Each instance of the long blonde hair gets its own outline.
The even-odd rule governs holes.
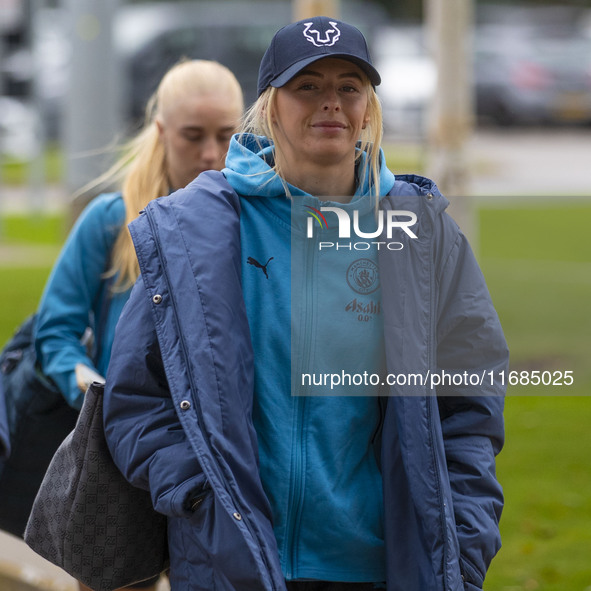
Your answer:
[[[105,273],[105,277],[117,277],[112,289],[116,291],[125,291],[133,285],[139,275],[139,267],[130,234],[127,225],[134,220],[151,200],[167,194],[170,192],[165,149],[160,138],[156,121],[167,107],[180,98],[193,94],[200,95],[215,91],[227,96],[228,102],[236,105],[237,112],[243,112],[243,99],[241,87],[234,75],[228,68],[214,61],[200,60],[183,60],[168,71],[162,79],[157,90],[148,103],[146,110],[145,124],[141,132],[127,144],[124,156],[99,180],[104,181],[106,177],[118,177],[123,179],[121,190],[125,206],[125,221],[113,246],[110,269]]]
[[[361,171],[360,178],[364,178],[367,173],[369,177],[370,194],[374,196],[380,196],[380,150],[383,133],[383,123],[381,103],[369,79],[366,84],[366,89],[368,97],[368,105],[369,121],[361,133],[358,146],[360,150],[356,156],[356,160],[360,159],[363,152],[367,154],[363,170]],[[267,137],[277,147],[272,121],[272,111],[275,104],[278,88],[269,86],[248,110],[243,118],[241,126],[240,133],[250,133]],[[277,175],[283,179],[276,158],[274,168]]]

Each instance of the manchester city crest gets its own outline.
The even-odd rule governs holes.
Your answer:
[[[379,274],[377,265],[372,260],[363,258],[355,261],[349,266],[346,275],[348,285],[357,293],[365,295],[372,293],[378,289],[379,285]]]

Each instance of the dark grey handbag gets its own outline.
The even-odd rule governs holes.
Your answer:
[[[0,447],[0,529],[7,531],[18,537],[22,537],[37,492],[54,453],[62,441],[75,426],[78,412],[69,406],[56,385],[39,371],[34,343],[35,314],[22,323],[0,353],[0,423],[3,408],[5,411],[5,424],[0,426],[0,440],[3,428],[6,436],[4,458]]]
[[[76,426],[59,447],[50,464],[34,503],[24,536],[25,541],[33,550],[95,591],[108,591],[150,578],[164,571],[168,566],[168,550],[166,534],[166,517],[154,511],[149,493],[133,486],[126,481],[113,462],[104,437],[102,403],[104,386],[95,382],[88,388]]]

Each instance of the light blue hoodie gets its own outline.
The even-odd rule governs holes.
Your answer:
[[[291,199],[286,196],[286,184],[272,171],[273,149],[265,138],[246,135],[232,140],[223,174],[241,198],[242,281],[255,357],[254,422],[258,437],[262,480],[273,510],[274,524],[283,573],[287,579],[312,579],[356,582],[385,580],[382,486],[375,450],[380,424],[379,386],[345,386],[317,385],[319,374],[329,374],[352,383],[362,375],[384,375],[383,336],[376,248],[368,238],[339,239],[335,212],[322,212],[327,223],[315,212],[326,206],[339,207],[353,218],[353,210],[359,210],[359,227],[366,232],[375,228],[375,199],[369,197],[368,180],[364,178],[350,204],[322,201],[288,184]],[[393,174],[382,164],[380,181],[382,194],[389,193],[395,182]],[[309,217],[314,222],[308,238]]]

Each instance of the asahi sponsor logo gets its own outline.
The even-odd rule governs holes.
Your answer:
[[[355,315],[360,322],[368,322],[381,313],[381,302],[368,301],[357,298],[355,298],[346,304],[345,311]]]

